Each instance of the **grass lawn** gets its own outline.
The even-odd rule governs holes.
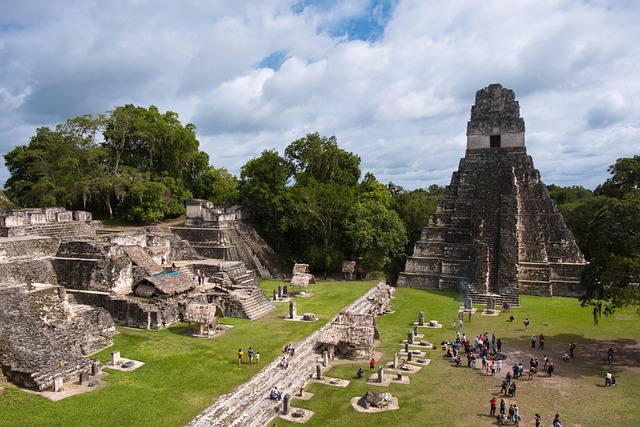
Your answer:
[[[541,372],[531,381],[517,379],[518,391],[515,399],[505,399],[507,405],[517,403],[522,417],[521,426],[535,426],[534,413],[542,415],[542,425],[550,425],[555,413],[559,413],[564,426],[589,426],[634,425],[640,422],[640,406],[636,403],[640,397],[640,316],[633,310],[621,310],[610,318],[602,318],[599,326],[594,326],[590,309],[582,309],[576,299],[556,297],[552,298],[521,296],[521,307],[510,310],[517,319],[511,324],[504,313],[497,317],[481,316],[479,309],[470,322],[464,321],[463,332],[472,338],[486,331],[503,340],[503,351],[507,354],[502,373],[494,377],[464,366],[457,367],[444,357],[441,348],[426,351],[432,363],[410,376],[411,384],[392,384],[388,387],[377,387],[357,379],[355,374],[359,364],[367,368],[367,363],[338,365],[325,372],[328,376],[348,379],[352,382],[344,389],[313,383],[305,390],[316,395],[309,401],[293,400],[292,406],[311,409],[316,413],[304,426],[347,425],[351,427],[376,425],[397,426],[442,426],[497,425],[497,421],[489,416],[489,401],[493,395],[499,400],[501,380],[515,360],[521,362],[528,373],[529,359],[532,355],[541,359],[545,353],[554,361],[555,372],[552,378]],[[459,295],[399,288],[392,303],[393,314],[378,318],[381,340],[379,349],[385,354],[380,363],[393,361],[393,355],[404,347],[400,343],[418,319],[418,312],[425,312],[425,321],[437,320],[444,325],[442,329],[418,329],[429,342],[440,344],[444,340],[455,340],[455,332],[452,327],[461,300]],[[388,392],[399,399],[399,410],[368,414],[356,412],[351,406],[350,398],[364,395],[367,391]],[[545,334],[545,350],[531,349],[530,336]],[[619,386],[604,388],[604,375],[609,369],[616,376]],[[567,362],[560,360],[572,340],[576,343],[575,358]],[[607,364],[606,350],[612,345],[616,352],[613,366]],[[277,427],[297,425],[279,419]],[[523,321],[527,317],[530,321],[529,331],[525,331]]]
[[[119,350],[123,357],[142,361],[146,364],[133,372],[111,372],[106,378],[110,385],[100,390],[72,397],[56,402],[0,384],[0,426],[182,426],[215,401],[218,396],[229,392],[259,371],[262,366],[236,365],[236,352],[239,347],[246,353],[249,346],[261,353],[261,363],[273,362],[287,342],[296,343],[327,322],[330,318],[372,286],[374,282],[322,282],[313,286],[314,297],[296,299],[298,314],[313,312],[321,319],[317,323],[287,322],[282,320],[288,313],[288,303],[278,303],[278,309],[256,321],[225,318],[222,322],[234,326],[219,338],[202,340],[184,336],[187,325],[181,324],[162,331],[144,331],[120,327],[113,346],[95,356],[104,362],[108,362],[111,351]],[[508,356],[502,376],[514,361],[520,361],[527,369],[530,354],[542,359],[543,351],[530,347],[530,335],[544,333],[546,340],[545,353],[555,361],[556,371],[551,379],[541,372],[533,381],[518,380],[517,402],[523,418],[520,426],[533,426],[533,414],[537,412],[543,416],[543,425],[550,425],[554,414],[558,411],[565,426],[633,425],[640,420],[640,406],[636,404],[640,395],[640,316],[633,310],[620,310],[614,317],[602,319],[599,326],[594,326],[590,310],[581,308],[575,299],[522,296],[520,308],[511,310],[517,321],[507,323],[504,313],[497,317],[481,316],[479,310],[468,323],[465,318],[463,332],[472,337],[486,331],[503,339],[503,350]],[[432,364],[411,375],[411,384],[393,384],[383,389],[354,378],[359,363],[338,364],[324,374],[353,381],[345,389],[312,383],[305,390],[316,394],[310,401],[293,400],[292,405],[316,411],[304,426],[344,425],[349,427],[379,425],[393,426],[494,425],[496,420],[488,417],[490,397],[499,395],[501,380],[468,368],[452,366],[439,348],[427,352]],[[451,323],[456,317],[459,295],[399,288],[392,302],[393,313],[377,319],[381,340],[376,350],[384,353],[381,363],[390,362],[422,310],[426,321],[437,320],[444,325],[442,329],[419,329],[428,341],[435,343],[456,338]],[[366,414],[357,412],[351,407],[350,398],[364,395],[365,391],[390,392],[399,399],[400,410]],[[574,359],[564,363],[560,358],[572,340],[577,344]],[[618,386],[604,388],[604,376],[608,369],[616,375]],[[262,287],[268,296],[282,282],[263,282]],[[616,351],[613,365],[606,364],[606,349],[612,345]],[[300,425],[278,419],[273,421],[278,427]],[[529,331],[525,331],[522,321],[527,316],[530,321]]]

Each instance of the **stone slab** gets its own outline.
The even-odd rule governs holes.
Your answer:
[[[314,379],[311,381],[327,385],[344,388],[348,386],[350,382],[351,381],[339,378],[335,378],[324,376],[322,380]]]
[[[302,395],[301,395],[297,393],[296,394],[292,396],[292,401],[293,399],[306,400],[310,400],[314,395],[314,393],[307,392],[303,391]]]
[[[393,369],[393,364],[390,364],[389,367],[385,368],[385,372],[389,372],[390,374],[394,374],[394,375],[399,372],[403,374],[403,375],[406,374],[410,375],[415,373],[421,370],[423,366],[419,366],[410,362],[404,362],[404,365],[410,365],[413,369],[409,371],[403,370],[401,368],[402,364],[398,364],[398,368]],[[423,363],[425,364],[420,364],[423,365],[428,365],[428,363]]]
[[[486,316],[497,316],[500,314],[500,310],[490,310],[486,309],[482,311],[481,315]]]
[[[368,410],[359,405],[358,403],[362,396],[356,396],[351,399],[351,403],[354,409],[359,412],[364,413],[378,413],[391,410],[395,410],[399,409],[399,405],[397,397],[392,397],[392,402],[385,408],[380,408],[371,406]]]
[[[315,413],[315,412],[308,409],[298,408],[291,407],[289,415],[285,415],[279,414],[278,417],[283,419],[289,421],[302,424],[311,418]],[[292,414],[296,411],[304,411],[304,417],[294,417]]]
[[[295,316],[292,320],[288,315],[284,317],[284,320],[288,321],[292,321],[305,322],[310,323],[319,321],[319,318],[316,317],[316,320],[310,321],[308,321],[304,320],[304,316],[303,315],[299,315]]]
[[[115,366],[110,363],[103,365],[104,368],[112,369],[122,371],[132,371],[144,365],[144,362],[129,359],[120,357],[122,358],[120,358],[121,363]],[[127,362],[133,362],[133,366],[132,366],[128,368],[123,368],[122,365]]]
[[[102,371],[97,376],[90,376],[88,384],[80,384],[79,381],[65,382],[62,391],[55,392],[53,389],[40,392],[22,388],[19,389],[27,393],[43,396],[52,401],[58,401],[79,394],[91,392],[102,389],[108,385],[104,378],[109,373]],[[90,383],[94,385],[89,386]]]

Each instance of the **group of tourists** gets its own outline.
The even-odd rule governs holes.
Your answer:
[[[197,273],[192,278],[193,281],[197,281],[198,283],[198,285],[202,285],[205,283],[206,279],[206,277],[204,271],[198,270],[197,269]]]
[[[247,352],[247,353],[249,360],[249,364],[253,364],[254,359],[258,364],[260,357],[260,353],[253,350],[250,346]],[[238,361],[238,365],[241,365],[243,362],[244,353],[241,348],[238,351],[237,355]]]

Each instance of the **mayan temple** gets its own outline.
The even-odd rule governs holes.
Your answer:
[[[525,149],[525,127],[514,92],[496,83],[478,91],[467,127],[467,149],[436,211],[425,228],[398,280],[398,286],[449,291],[463,291],[476,302],[483,303],[490,299],[497,303],[507,300],[513,304],[519,304],[519,294],[574,296],[581,296],[580,276],[585,260],[563,218],[557,209]]]

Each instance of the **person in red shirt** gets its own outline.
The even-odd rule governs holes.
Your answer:
[[[490,401],[490,416],[495,416],[496,409],[497,403],[497,401],[494,396]]]
[[[376,362],[374,358],[371,358],[370,363],[370,372],[372,372],[374,370]]]

